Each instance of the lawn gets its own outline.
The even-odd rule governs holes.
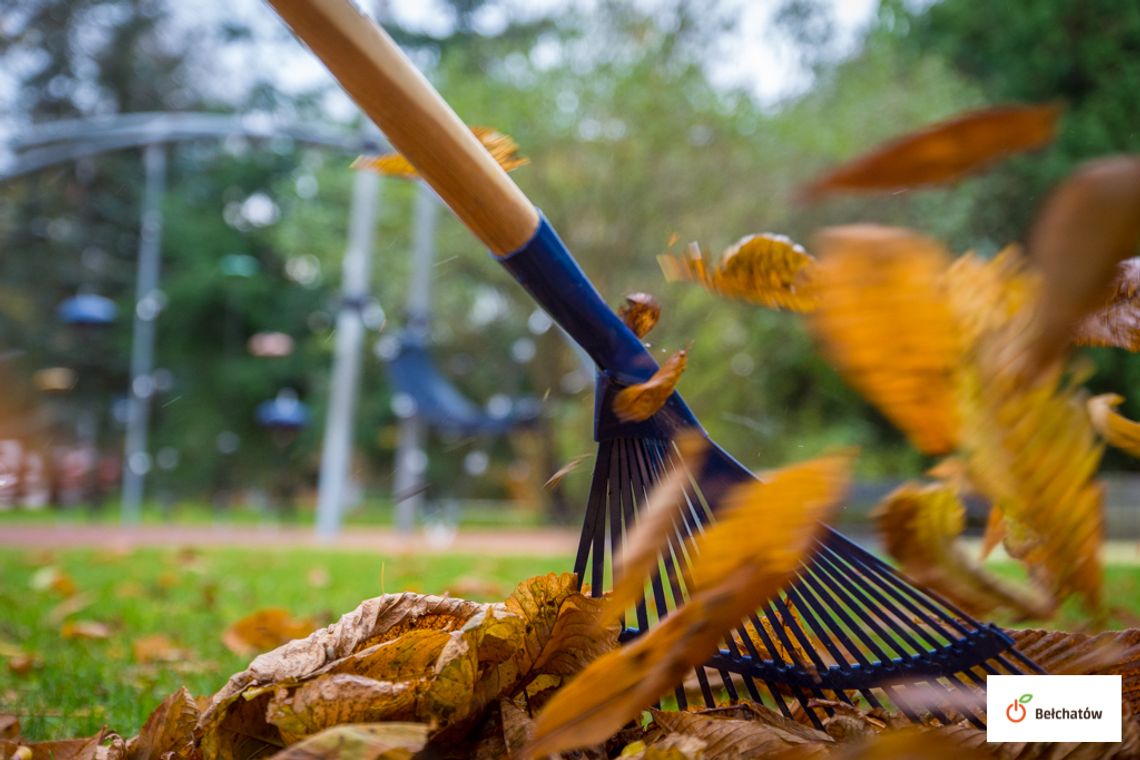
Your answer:
[[[222,644],[221,635],[230,624],[255,610],[278,606],[321,625],[331,622],[366,598],[387,592],[445,593],[483,601],[503,599],[520,579],[571,567],[570,557],[420,556],[379,556],[374,553],[307,550],[138,550],[130,553],[94,550],[38,552],[0,550],[0,662],[8,658],[9,665],[0,664],[0,713],[17,714],[29,740],[89,735],[105,724],[126,735],[135,734],[152,708],[183,683],[196,695],[212,695],[230,675],[244,668],[251,657],[235,655]],[[1112,623],[1127,626],[1140,612],[1140,564],[1120,563],[1108,566],[1106,599],[1120,612]],[[173,661],[151,661],[135,647],[140,638],[162,634],[180,652]],[[106,625],[107,638],[64,637],[64,626],[87,621]],[[1076,605],[1067,605],[1053,626],[1073,630],[1087,623]],[[37,665],[21,675],[9,667],[13,656],[22,653],[34,655]],[[999,562],[989,565],[1005,576],[1024,575],[1017,566]]]
[[[34,655],[38,664],[21,675],[0,663],[0,713],[18,715],[27,739],[48,739],[92,734],[105,724],[125,735],[135,734],[151,710],[167,695],[184,684],[197,696],[217,692],[231,673],[243,670],[251,657],[232,654],[221,642],[222,631],[241,617],[261,608],[281,607],[323,626],[356,607],[361,600],[387,592],[446,593],[482,601],[503,599],[518,581],[537,574],[570,569],[571,557],[410,556],[384,557],[373,553],[306,550],[257,551],[219,550],[141,550],[130,553],[94,550],[38,552],[0,551],[0,662],[22,652]],[[158,634],[164,634],[182,654],[173,661],[146,662],[146,655],[134,652],[137,640]],[[107,625],[108,638],[64,638],[63,626],[84,621]],[[51,585],[52,576],[71,579],[74,591],[63,580]],[[61,603],[78,608],[64,618]]]

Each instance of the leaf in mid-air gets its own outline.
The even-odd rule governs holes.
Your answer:
[[[1110,295],[1106,303],[1087,315],[1077,323],[1073,333],[1073,342],[1078,345],[1103,346],[1121,348],[1133,352],[1140,351],[1140,258],[1131,258],[1119,263],[1109,290]]]
[[[1056,104],[1029,106],[1004,106],[970,112],[891,141],[832,170],[803,189],[800,196],[808,200],[843,192],[887,191],[952,182],[986,167],[1011,154],[1040,148],[1052,141],[1061,109]]]
[[[476,126],[470,129],[501,167],[506,171],[511,171],[529,163],[529,159],[518,154],[518,146],[512,137],[492,128]],[[406,179],[417,179],[419,174],[409,161],[401,153],[389,153],[377,156],[360,156],[351,166],[355,169],[368,169],[388,176]]]
[[[739,622],[780,590],[810,549],[823,520],[837,504],[845,490],[851,461],[847,455],[832,455],[767,474],[764,481],[744,484],[730,491],[715,523],[695,539],[689,600],[628,645],[602,655],[555,694],[538,715],[533,740],[522,756],[535,758],[604,741],[664,693],[681,682],[686,672],[705,663]]]
[[[897,560],[910,578],[952,600],[959,606],[974,614],[987,614],[1004,607],[1022,618],[1048,619],[1054,611],[1052,601],[1031,589],[1019,589],[988,572],[968,556],[957,541],[965,527],[965,509],[953,487],[941,484],[922,485],[909,482],[895,490],[880,503],[874,514],[880,535],[889,554]]]
[[[1027,247],[1030,258],[1042,275],[1042,292],[1033,315],[1032,330],[1026,342],[1025,368],[1033,375],[1066,356],[1075,330],[1085,316],[1102,307],[1112,294],[1113,281],[1118,272],[1118,263],[1136,254],[1140,238],[1140,156],[1117,156],[1087,162],[1079,167],[1051,193],[1037,217],[1029,236]]]
[[[685,368],[687,360],[687,350],[679,350],[670,356],[653,375],[649,380],[623,389],[616,394],[613,401],[613,411],[620,420],[627,422],[638,422],[646,420],[662,408],[673,392]]]
[[[811,288],[811,274],[816,260],[800,246],[782,235],[759,234],[746,236],[723,252],[718,263],[713,264],[697,244],[692,243],[682,255],[663,254],[657,258],[667,281],[698,281],[709,290],[724,296],[768,307],[796,312],[811,312],[816,304]]]
[[[661,314],[661,306],[655,297],[650,294],[642,292],[627,294],[624,303],[619,310],[619,315],[627,326],[640,338],[644,338],[658,322]]]
[[[1123,451],[1134,457],[1140,457],[1140,424],[1124,417],[1114,410],[1125,400],[1122,396],[1115,394],[1102,394],[1089,399],[1087,403],[1088,412],[1093,426],[1096,431],[1107,444]]]
[[[960,360],[959,330],[948,300],[944,275],[950,262],[949,254],[935,241],[906,229],[869,225],[852,225],[825,229],[817,235],[816,245],[821,261],[814,271],[819,305],[810,322],[826,356],[834,363],[842,375],[889,419],[924,453],[941,454],[954,449],[957,431],[954,379]]]

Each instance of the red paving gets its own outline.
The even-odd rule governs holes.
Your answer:
[[[80,547],[127,549],[138,547],[238,547],[252,549],[278,549],[288,547],[303,547],[374,551],[393,554],[410,553],[502,554],[520,556],[568,555],[576,551],[578,531],[562,529],[507,530],[467,529],[450,536],[419,532],[408,538],[391,530],[374,528],[345,528],[335,542],[318,541],[312,526],[145,526],[127,527],[110,525],[0,525],[0,546],[34,549]]]

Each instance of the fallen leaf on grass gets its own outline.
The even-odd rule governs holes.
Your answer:
[[[1073,331],[1083,317],[1101,307],[1107,298],[1120,262],[1135,254],[1140,240],[1140,157],[1118,156],[1085,162],[1054,190],[1039,213],[1029,236],[1028,249],[1031,258],[1042,273],[1043,290],[1034,314],[1033,334],[1027,342],[1026,368],[1035,374],[1066,355]]]
[[[1052,141],[1061,108],[1056,104],[1027,106],[1012,105],[973,111],[893,140],[832,170],[802,190],[801,197],[806,200],[814,200],[828,194],[857,191],[885,191],[952,182],[984,168],[1011,154],[1043,147]]]
[[[866,225],[851,225],[826,229],[817,235],[815,245],[822,258],[815,274],[820,300],[810,323],[826,355],[849,382],[899,428],[923,453],[940,454],[952,450],[957,442],[957,419],[954,381],[961,353],[957,324],[948,299],[944,277],[951,258],[937,242],[906,229]]]
[[[474,576],[465,576],[455,580],[447,589],[447,595],[467,599],[475,597],[500,598],[504,595],[504,589],[499,583],[485,578]]]
[[[704,665],[731,629],[780,589],[807,553],[824,519],[846,489],[850,458],[838,454],[770,473],[763,482],[743,484],[728,493],[717,521],[695,539],[689,600],[633,642],[599,657],[554,695],[537,717],[534,740],[522,756],[535,757],[603,742],[666,691],[682,681],[687,670]],[[754,529],[762,521],[765,530]]]
[[[104,729],[95,735],[85,738],[20,744],[11,740],[0,740],[0,757],[9,758],[13,760],[124,760],[124,742],[116,735]],[[109,739],[110,745],[104,745]]]
[[[60,636],[65,639],[89,639],[98,640],[110,638],[111,628],[107,624],[91,620],[65,621],[60,628]]]
[[[295,619],[289,611],[281,608],[266,608],[253,613],[232,624],[222,635],[222,641],[229,650],[240,655],[248,655],[266,651],[292,640],[301,638],[311,633],[317,624],[310,618]]]
[[[897,560],[911,579],[943,595],[972,614],[987,614],[1004,607],[1022,618],[1044,619],[1052,615],[1054,607],[1050,600],[1034,590],[1017,588],[988,572],[970,558],[957,542],[966,525],[965,509],[953,488],[942,484],[923,485],[907,483],[895,490],[880,503],[873,514],[887,552]]]
[[[50,611],[46,617],[47,624],[53,626],[59,625],[64,619],[85,609],[94,603],[94,599],[90,594],[84,593],[77,593],[57,605]]]
[[[176,646],[167,636],[159,634],[135,638],[131,644],[132,655],[137,663],[144,664],[154,662],[172,662],[187,659],[189,654],[183,649]]]
[[[470,129],[501,167],[508,172],[527,164],[529,159],[518,154],[518,146],[513,138],[492,128],[476,126]],[[409,161],[400,153],[390,153],[378,156],[362,156],[352,163],[352,169],[369,169],[384,175],[405,179],[417,179],[419,174]]]
[[[624,304],[619,310],[619,315],[623,321],[638,338],[644,338],[653,328],[657,323],[661,314],[661,307],[657,299],[648,293],[638,292],[626,295]]]
[[[0,740],[13,740],[19,738],[21,734],[20,724],[17,716],[4,714],[0,714]]]
[[[327,568],[321,567],[313,567],[307,572],[306,577],[308,584],[311,588],[322,589],[327,588],[331,582],[331,576]]]
[[[43,662],[41,658],[31,653],[22,653],[8,658],[8,667],[9,671],[16,675],[25,675],[33,670],[42,666]]]
[[[39,569],[31,576],[30,585],[33,590],[40,591],[52,591],[63,597],[70,597],[77,593],[77,587],[70,575],[57,566],[49,565]]]
[[[613,401],[613,410],[619,419],[626,422],[638,422],[646,420],[662,408],[673,392],[685,368],[687,359],[687,350],[680,350],[671,355],[647,381],[627,387],[618,392]]]
[[[696,281],[713,293],[771,308],[797,312],[810,312],[815,308],[816,300],[812,285],[812,275],[816,261],[800,246],[783,235],[759,234],[745,237],[723,252],[718,263],[711,263],[707,254],[694,242],[680,257],[665,253],[657,258],[667,281]]]
[[[193,731],[199,717],[199,708],[187,688],[183,687],[165,699],[148,718],[137,736],[126,742],[126,760],[169,760],[169,753],[175,758],[186,758],[192,755]]]
[[[1134,457],[1140,457],[1140,424],[1124,417],[1114,410],[1125,400],[1119,394],[1103,394],[1088,399],[1087,407],[1092,424],[1096,431],[1107,444],[1123,451]]]

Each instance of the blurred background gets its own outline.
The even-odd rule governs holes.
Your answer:
[[[457,526],[573,525],[581,520],[592,461],[588,455],[553,488],[543,484],[569,461],[592,452],[592,368],[464,229],[410,181],[360,179],[349,163],[384,148],[316,60],[295,41],[268,6],[254,0],[14,0],[0,9],[0,525],[21,521],[298,522],[335,534],[341,521],[446,532]],[[646,0],[642,1],[394,0],[367,4],[467,122],[510,133],[530,162],[513,176],[550,218],[612,306],[634,291],[652,292],[664,307],[651,347],[662,355],[692,344],[681,390],[715,440],[758,471],[845,445],[860,445],[859,477],[872,494],[931,465],[839,379],[816,352],[800,318],[717,299],[694,285],[666,284],[655,260],[674,235],[718,251],[748,233],[778,231],[810,247],[812,231],[826,224],[867,221],[911,226],[944,240],[956,251],[991,253],[1020,237],[1047,189],[1086,157],[1140,149],[1140,6],[1129,0],[1039,0],[1033,3],[880,0]],[[797,206],[792,191],[823,169],[891,137],[975,106],[1060,100],[1068,106],[1055,144],[947,189]],[[1122,392],[1140,417],[1140,361],[1117,351],[1091,350],[1092,390]],[[1110,450],[1110,526],[1119,536],[1140,533],[1132,512],[1135,462]]]

